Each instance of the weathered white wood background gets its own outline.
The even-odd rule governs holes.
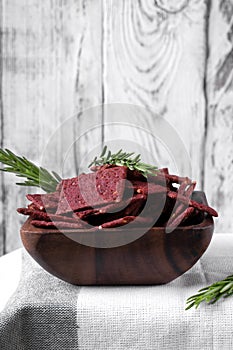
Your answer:
[[[134,117],[124,121],[153,130],[158,115],[167,120],[176,130],[190,156],[192,168],[192,177],[198,181],[199,187],[206,191],[209,203],[219,210],[220,217],[216,222],[216,232],[233,232],[232,212],[233,206],[233,192],[232,188],[233,168],[233,0],[227,0],[88,0],[55,0],[47,1],[29,0],[0,0],[1,32],[0,99],[1,147],[6,147],[39,163],[45,145],[58,127],[69,117],[76,116],[68,125],[70,138],[59,131],[51,152],[49,166],[55,170],[61,162],[62,151],[80,133],[85,133],[89,125],[85,117],[86,109],[93,106],[115,102],[128,103],[146,107],[145,116],[137,115],[137,108]],[[117,116],[100,107],[91,116],[93,125],[104,125],[83,136],[75,157],[70,151],[64,175],[74,175],[73,171],[90,149],[113,138],[127,138],[148,147],[161,166],[173,166],[164,149],[160,149],[154,140],[136,127],[109,126],[108,121],[117,121]],[[1,173],[0,228],[0,255],[10,251],[20,246],[19,229],[24,219],[16,213],[16,207],[26,205],[25,195],[30,189],[15,186],[15,176]]]

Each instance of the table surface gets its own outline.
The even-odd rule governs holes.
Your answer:
[[[233,273],[233,234],[215,234],[208,249],[201,259],[186,273],[167,285],[157,286],[101,286],[81,287],[71,285],[52,276],[42,269],[22,248],[0,258],[0,350],[33,349],[39,346],[40,349],[72,349],[99,350],[143,349],[147,350],[164,349],[209,349],[233,349],[233,318],[232,314],[233,304],[233,297],[222,300],[212,306],[204,304],[196,310],[185,311],[185,302],[188,296],[192,295],[201,288],[223,278]]]

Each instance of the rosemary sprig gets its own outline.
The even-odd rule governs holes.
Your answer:
[[[43,188],[42,189],[47,192],[54,192],[58,183],[61,179],[57,173],[53,171],[51,173],[42,167],[39,167],[24,157],[20,157],[18,156],[8,149],[0,149],[0,162],[7,166],[0,169],[1,171],[10,172],[16,174],[16,176],[26,178],[26,181],[15,184],[25,186],[31,186]]]
[[[206,302],[209,304],[213,304],[221,298],[223,297],[225,298],[230,296],[233,295],[233,275],[230,275],[224,279],[204,288],[203,288],[197,292],[199,293],[188,298],[186,302],[187,304],[186,310],[187,310],[193,307],[198,308],[201,302]]]
[[[156,176],[156,170],[158,170],[159,169],[155,166],[150,165],[142,162],[141,159],[141,155],[139,154],[135,156],[135,152],[129,153],[123,152],[121,148],[117,153],[112,153],[109,149],[108,151],[107,146],[104,146],[104,147],[99,157],[100,158],[95,157],[88,167],[95,166],[100,166],[106,164],[110,164],[120,166],[126,166],[131,170],[137,170],[143,174],[147,178],[148,174]]]

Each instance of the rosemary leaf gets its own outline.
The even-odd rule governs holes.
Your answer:
[[[219,300],[220,298],[224,298],[228,297],[233,294],[233,275],[231,275],[220,281],[216,282],[211,285],[206,287],[199,290],[198,292],[199,293],[192,296],[187,299],[186,304],[187,305],[185,310],[188,310],[193,307],[197,308],[200,304],[200,303],[205,302],[209,304],[213,304]]]
[[[15,184],[22,186],[32,186],[42,188],[46,192],[51,192],[55,191],[57,185],[61,178],[58,174],[52,171],[51,173],[47,170],[45,168],[36,166],[35,164],[23,157],[18,156],[8,149],[0,149],[0,163],[6,165],[5,167],[0,169],[1,171],[13,173],[18,177],[21,177],[27,179],[23,182],[18,182]]]
[[[152,166],[152,165],[141,162],[141,158],[140,154],[136,155],[136,157],[134,152],[129,153],[125,152],[123,152],[121,148],[118,152],[117,152],[113,154],[110,150],[107,149],[107,146],[104,146],[104,147],[99,157],[100,158],[95,157],[88,167],[95,166],[101,166],[107,164],[121,166],[126,166],[131,170],[137,170],[143,174],[147,178],[148,174],[156,176],[156,171],[159,169],[155,166]],[[131,157],[134,156],[133,158]]]

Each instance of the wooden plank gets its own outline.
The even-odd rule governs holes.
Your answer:
[[[63,175],[73,175],[75,164],[74,150],[72,146],[75,136],[74,130],[79,124],[79,130],[86,127],[82,117],[82,110],[92,105],[101,103],[101,53],[100,46],[101,20],[100,1],[78,1],[72,0],[68,2],[59,1],[39,2],[35,0],[30,1],[4,0],[3,5],[2,41],[3,53],[3,80],[4,146],[24,155],[33,161],[45,164],[51,169],[62,171]],[[8,252],[20,246],[19,229],[25,218],[17,216],[16,208],[26,204],[25,193],[35,190],[15,186],[13,177],[6,175],[6,196],[4,206],[4,216],[6,220],[6,251]],[[99,128],[91,137],[94,146],[100,138],[101,132]],[[79,154],[80,159],[87,150],[90,136],[86,136],[87,143],[85,143]],[[61,127],[63,121],[77,114],[78,118],[71,118],[65,127]],[[102,120],[100,115],[95,114],[94,122],[97,123]],[[44,149],[49,152],[48,157],[42,157]],[[66,169],[62,169],[65,155],[69,162],[65,161]],[[57,129],[56,138],[52,137]]]
[[[4,210],[5,189],[4,180],[4,175],[1,171],[0,176],[0,190],[1,188],[0,195],[0,256],[4,254],[5,238],[5,219],[3,214]],[[0,61],[0,147],[4,146],[3,145],[4,131],[3,109],[3,105],[2,94],[3,90],[2,81],[2,75],[3,71],[2,70],[2,65]],[[2,38],[0,35],[0,57],[2,57]],[[0,1],[0,14],[2,11],[2,5]],[[0,27],[1,29],[2,22],[0,16]]]
[[[217,208],[219,214],[219,218],[216,223],[216,232],[228,233],[233,231],[232,218],[232,213],[233,195],[232,191],[233,171],[233,131],[233,88],[233,37],[232,32],[233,2],[229,0],[221,0],[212,2],[210,17],[209,40],[209,44],[210,50],[208,64],[208,108],[207,131],[207,137],[205,151],[205,178],[204,187],[210,204]]]
[[[204,137],[205,107],[205,98],[203,88],[205,69],[206,47],[205,49],[206,4],[202,1],[179,1],[175,3],[170,1],[157,1],[158,6],[154,6],[154,1],[110,1],[104,0],[104,7],[104,91],[105,103],[118,102],[144,106],[147,111],[152,110],[153,114],[145,111],[144,119],[141,112],[126,116],[126,121],[148,129],[147,136],[137,127],[129,128],[115,126],[115,132],[110,126],[105,128],[105,142],[113,137],[123,139],[127,143],[129,139],[151,151],[160,166],[168,165],[171,171],[177,171],[178,167],[180,174],[190,175],[197,180],[200,187],[201,179],[202,158],[201,153]],[[174,159],[166,150],[166,146],[154,139],[149,133],[156,134],[158,119],[156,115],[166,119],[182,140],[191,160],[192,173],[186,163],[179,164],[182,150],[179,158]],[[106,124],[110,116],[105,115]]]

